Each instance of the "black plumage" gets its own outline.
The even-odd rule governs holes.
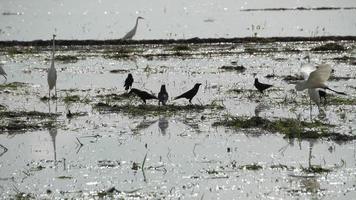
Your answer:
[[[167,93],[165,85],[162,85],[159,93],[158,94],[159,106],[161,102],[163,104],[161,105],[166,105],[166,103],[168,100],[168,93]]]
[[[263,91],[271,87],[272,87],[272,85],[261,83],[258,81],[258,78],[255,78],[254,86],[259,90],[259,92],[263,93]]]
[[[130,88],[131,88],[134,81],[133,77],[131,73],[129,73],[125,81],[125,82],[124,86],[126,91]]]
[[[200,84],[201,85],[200,83],[196,83],[192,89],[176,97],[175,98],[174,100],[182,98],[184,98],[188,99],[191,104],[191,101],[193,98],[197,93],[199,89]]]
[[[319,95],[320,99],[321,102],[322,100],[323,98],[324,100],[324,104],[326,101],[326,92],[322,90],[318,90]]]
[[[146,104],[146,100],[151,99],[158,99],[158,98],[151,94],[145,91],[142,91],[138,89],[134,88],[132,88],[129,93],[131,95],[133,93],[137,95],[144,103],[145,104]]]

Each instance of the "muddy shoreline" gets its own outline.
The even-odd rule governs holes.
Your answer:
[[[260,43],[283,42],[308,42],[313,41],[317,42],[328,41],[356,41],[356,36],[323,36],[321,37],[254,37],[232,38],[200,38],[180,39],[176,40],[172,39],[143,40],[122,40],[118,39],[114,40],[56,40],[56,45],[62,46],[81,45],[124,45],[147,44],[192,44],[215,43]],[[20,41],[15,40],[11,41],[0,41],[0,47],[23,46],[46,46],[51,45],[51,40],[42,40],[24,41]]]

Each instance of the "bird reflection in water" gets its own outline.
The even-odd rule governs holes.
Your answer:
[[[262,102],[263,103],[259,103],[255,108],[254,113],[255,111],[255,116],[258,117],[260,117],[259,114],[264,111],[270,108],[268,105]]]
[[[166,135],[166,129],[168,128],[169,124],[169,123],[166,117],[160,117],[158,122],[158,126],[162,135]]]
[[[56,149],[56,144],[57,128],[55,127],[53,127],[49,129],[49,134],[50,134],[53,146],[54,160],[55,165],[57,164],[57,160]]]

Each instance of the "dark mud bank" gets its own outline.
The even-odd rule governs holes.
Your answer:
[[[68,46],[73,45],[118,45],[141,44],[191,44],[214,43],[249,43],[254,42],[259,43],[282,42],[289,42],[318,41],[341,41],[345,40],[350,41],[356,41],[356,36],[325,36],[321,37],[265,37],[267,38],[259,37],[230,38],[199,38],[181,39],[175,40],[171,39],[143,40],[119,40],[121,39],[113,40],[56,40],[56,45]],[[51,45],[51,40],[44,40],[22,41],[18,41],[0,41],[0,47],[19,46],[46,46]]]

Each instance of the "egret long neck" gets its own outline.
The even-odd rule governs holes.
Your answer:
[[[137,17],[136,22],[134,29],[136,30],[138,25],[139,17],[138,19]]]
[[[53,36],[53,41],[52,52],[51,67],[54,67],[54,60],[55,56],[54,58],[55,54],[55,39]]]

